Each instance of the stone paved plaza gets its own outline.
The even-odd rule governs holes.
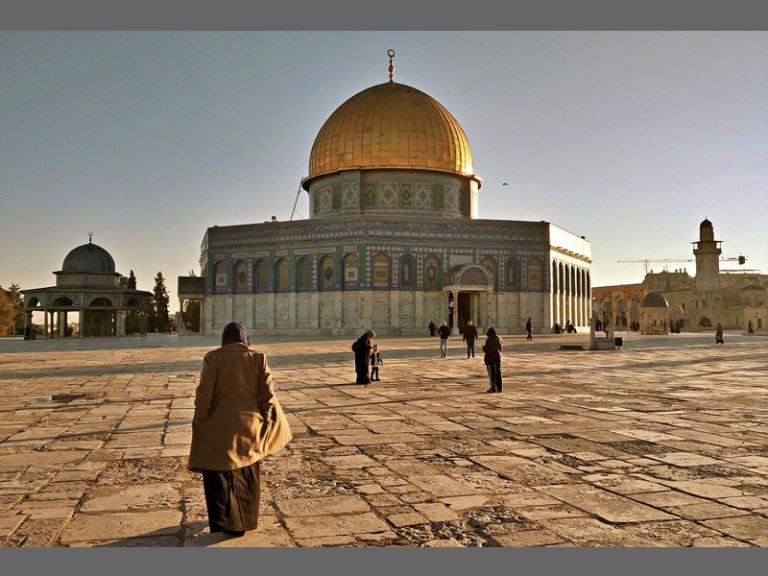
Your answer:
[[[440,360],[436,338],[380,339],[383,358],[380,381],[365,387],[355,385],[350,339],[254,342],[269,355],[277,392],[288,414],[295,438],[288,448],[262,463],[262,505],[259,529],[238,539],[208,533],[201,477],[186,470],[195,388],[203,354],[217,343],[197,337],[150,336],[116,340],[0,341],[0,544],[4,546],[606,546],[708,546],[729,547],[768,546],[768,337],[726,334],[726,345],[717,347],[711,334],[658,337],[626,336],[624,350],[612,352],[560,351],[560,344],[586,344],[584,335],[537,337],[531,345],[521,337],[508,337],[503,365],[504,393],[486,395],[487,379],[481,358],[466,360],[459,338],[452,338],[449,358]]]

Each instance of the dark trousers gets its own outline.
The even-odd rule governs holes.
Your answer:
[[[210,532],[237,533],[257,529],[260,495],[260,478],[259,461],[249,466],[231,471],[217,471],[203,470],[203,484],[209,522]]]
[[[486,365],[489,377],[490,385],[490,389],[495,392],[502,392],[502,383],[501,366],[500,362],[496,363],[490,363]]]
[[[370,379],[373,380],[379,380],[379,367],[377,366],[372,366],[371,369]]]
[[[467,358],[476,356],[475,355],[474,348],[475,347],[475,343],[474,339],[467,339],[466,343],[467,347]]]
[[[532,341],[532,333],[533,332],[529,331],[527,333],[527,338],[525,338],[529,341]]]

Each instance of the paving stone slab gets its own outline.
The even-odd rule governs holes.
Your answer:
[[[425,491],[437,497],[444,497],[470,495],[476,493],[474,489],[445,475],[437,474],[436,475],[420,476],[408,476],[408,481]]]
[[[370,512],[370,507],[359,495],[350,495],[346,496],[331,496],[316,498],[308,498],[286,499],[278,498],[275,503],[279,510],[286,516],[318,516],[332,514],[350,514],[366,512]]]
[[[536,547],[562,543],[565,541],[562,537],[547,530],[538,530],[514,532],[494,536],[493,539],[498,545],[506,547]]]
[[[471,460],[497,473],[506,478],[518,483],[530,486],[539,486],[569,482],[569,477],[562,473],[545,466],[517,456],[473,456]]]
[[[768,518],[762,516],[746,515],[746,516],[709,520],[703,520],[702,524],[724,533],[736,539],[747,541],[758,546],[768,546]]]
[[[29,452],[18,454],[12,454],[0,455],[0,467],[9,466],[15,467],[34,466],[42,468],[57,468],[63,465],[79,461],[85,457],[86,453],[82,451],[58,451],[51,451]]]
[[[105,488],[95,489],[88,494],[88,498],[81,508],[80,512],[87,513],[113,511],[148,510],[159,508],[169,508],[177,505],[181,502],[180,484],[140,484],[142,485],[110,486]]]
[[[541,491],[568,504],[613,523],[630,523],[657,520],[672,520],[673,516],[627,498],[615,495],[600,488],[568,485],[542,487]]]
[[[749,512],[740,509],[712,502],[706,502],[702,503],[692,504],[687,505],[663,508],[667,511],[677,516],[690,520],[702,520],[746,515]]]
[[[685,452],[673,452],[675,453],[647,455],[646,458],[657,460],[669,465],[684,467],[701,466],[723,464],[723,461],[693,453]]]
[[[130,538],[170,535],[178,533],[181,529],[182,512],[178,510],[157,510],[149,514],[143,512],[123,512],[111,514],[77,514],[62,535],[60,541],[65,545],[80,541],[120,540]]]
[[[285,523],[292,536],[296,539],[323,538],[332,536],[351,535],[359,533],[372,533],[389,531],[390,527],[375,515],[370,513],[326,516],[312,516],[290,517],[286,518]]]

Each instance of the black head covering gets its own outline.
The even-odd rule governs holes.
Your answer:
[[[492,338],[496,337],[496,332],[494,328],[493,327],[489,327],[486,332],[487,339],[488,338]]]
[[[246,329],[240,322],[231,322],[225,326],[222,336],[222,346],[233,343],[239,342],[248,346],[248,338]]]

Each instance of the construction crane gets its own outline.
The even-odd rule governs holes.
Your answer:
[[[648,274],[648,265],[651,263],[667,263],[674,262],[678,263],[689,262],[693,262],[696,260],[692,258],[670,258],[668,259],[634,259],[618,260],[617,263],[639,263],[644,264],[645,274]],[[719,259],[720,262],[738,262],[739,265],[744,265],[748,257],[741,255],[737,257],[724,257]]]

